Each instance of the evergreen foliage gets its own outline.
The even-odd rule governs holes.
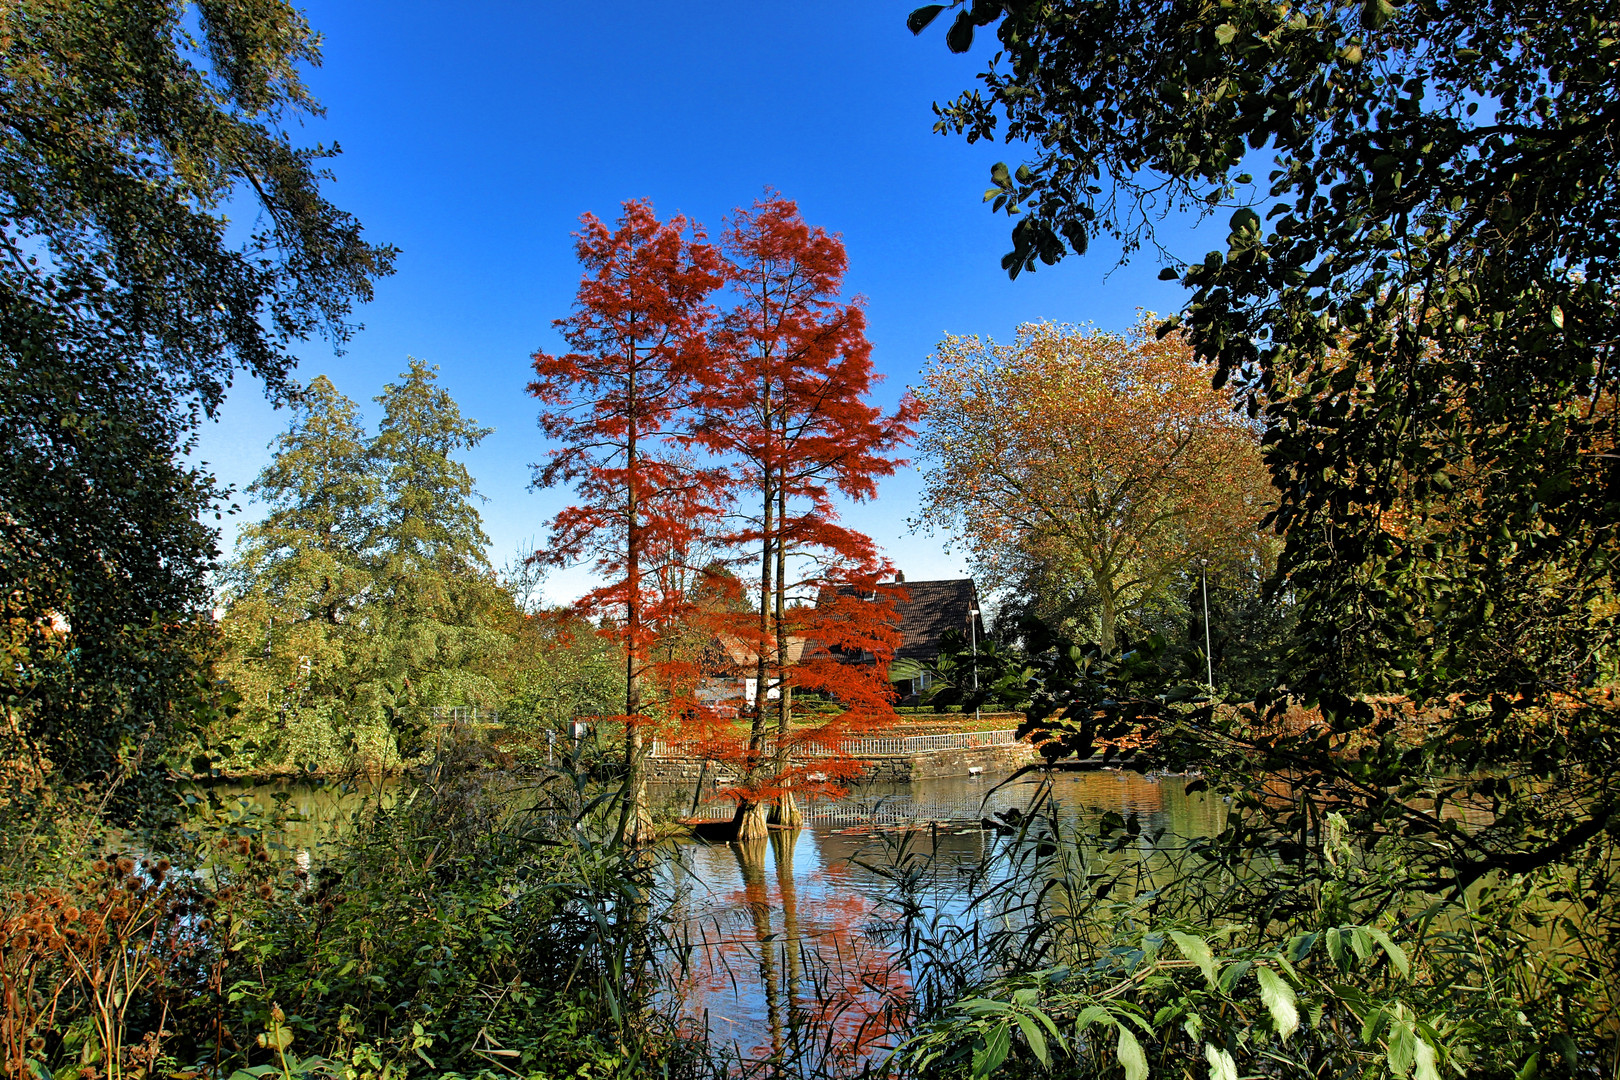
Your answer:
[[[323,377],[315,378],[301,396],[288,431],[277,439],[274,459],[250,488],[271,510],[265,520],[244,530],[240,551],[226,574],[231,596],[223,630],[231,649],[223,672],[240,700],[232,735],[247,742],[235,764],[292,766],[392,765],[439,705],[498,705],[500,693],[487,671],[504,659],[512,641],[498,620],[511,603],[488,566],[473,479],[455,455],[476,445],[489,431],[464,418],[428,364],[417,360],[376,399],[384,410],[377,434],[368,436],[356,406]]]

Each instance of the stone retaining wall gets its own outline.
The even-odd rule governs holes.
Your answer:
[[[1034,748],[1025,742],[1001,745],[934,751],[870,758],[861,774],[860,783],[907,783],[918,780],[969,775],[976,769],[992,775],[1011,772],[1038,759]],[[696,759],[660,758],[646,761],[649,782],[692,785],[698,782],[702,763]],[[735,778],[727,766],[717,766],[711,763],[704,775],[706,782],[735,783]]]

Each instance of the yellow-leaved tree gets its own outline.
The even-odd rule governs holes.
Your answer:
[[[1122,616],[1197,573],[1201,565],[1260,569],[1265,547],[1257,527],[1271,497],[1255,427],[1234,409],[1232,394],[1215,388],[1179,334],[1156,337],[1153,317],[1146,314],[1130,332],[1119,334],[1048,323],[1022,325],[1010,346],[974,336],[948,336],[941,342],[917,393],[926,408],[922,440],[925,490],[917,524],[955,531],[983,587],[1067,590],[1082,597],[1100,648],[1113,651]]]

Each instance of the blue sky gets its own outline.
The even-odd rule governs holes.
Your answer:
[[[365,325],[340,357],[321,341],[302,348],[301,379],[323,373],[363,405],[415,355],[433,363],[465,414],[496,430],[467,460],[487,501],[482,508],[496,565],[543,532],[568,493],[529,491],[530,468],[546,451],[525,386],[531,352],[561,346],[550,322],[568,311],[580,275],[569,236],[585,210],[612,219],[623,199],[648,197],[663,217],[680,210],[718,233],[722,215],[773,187],[798,202],[807,221],[843,235],[849,257],[848,289],[865,296],[882,400],[891,404],[918,375],[943,332],[1010,338],[1020,321],[1050,320],[1124,329],[1141,307],[1173,312],[1184,298],[1178,285],[1156,281],[1158,262],[1144,256],[1121,268],[1108,246],[1010,282],[999,268],[1009,224],[980,203],[992,163],[1018,157],[1010,148],[935,135],[931,105],[969,86],[988,53],[983,42],[967,57],[947,53],[941,25],[914,39],[903,24],[912,3],[639,3],[535,4],[349,3],[309,3],[308,19],[324,36],[324,65],[307,80],[328,114],[306,125],[305,138],[342,144],[329,195],[363,221],[371,237],[400,247],[398,269],[359,316]],[[197,449],[222,481],[241,489],[268,460],[268,443],[287,421],[249,380],[241,380]],[[913,581],[965,573],[941,537],[911,533],[906,522],[920,486],[909,469],[884,484],[877,502],[850,513]],[[1225,235],[1224,222],[1219,228],[1167,233],[1179,259],[1196,259]],[[564,571],[548,582],[548,598],[564,602],[584,589],[584,571]]]

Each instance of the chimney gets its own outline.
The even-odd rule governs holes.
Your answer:
[[[895,576],[895,584],[902,584],[906,581],[904,572],[897,570]]]

